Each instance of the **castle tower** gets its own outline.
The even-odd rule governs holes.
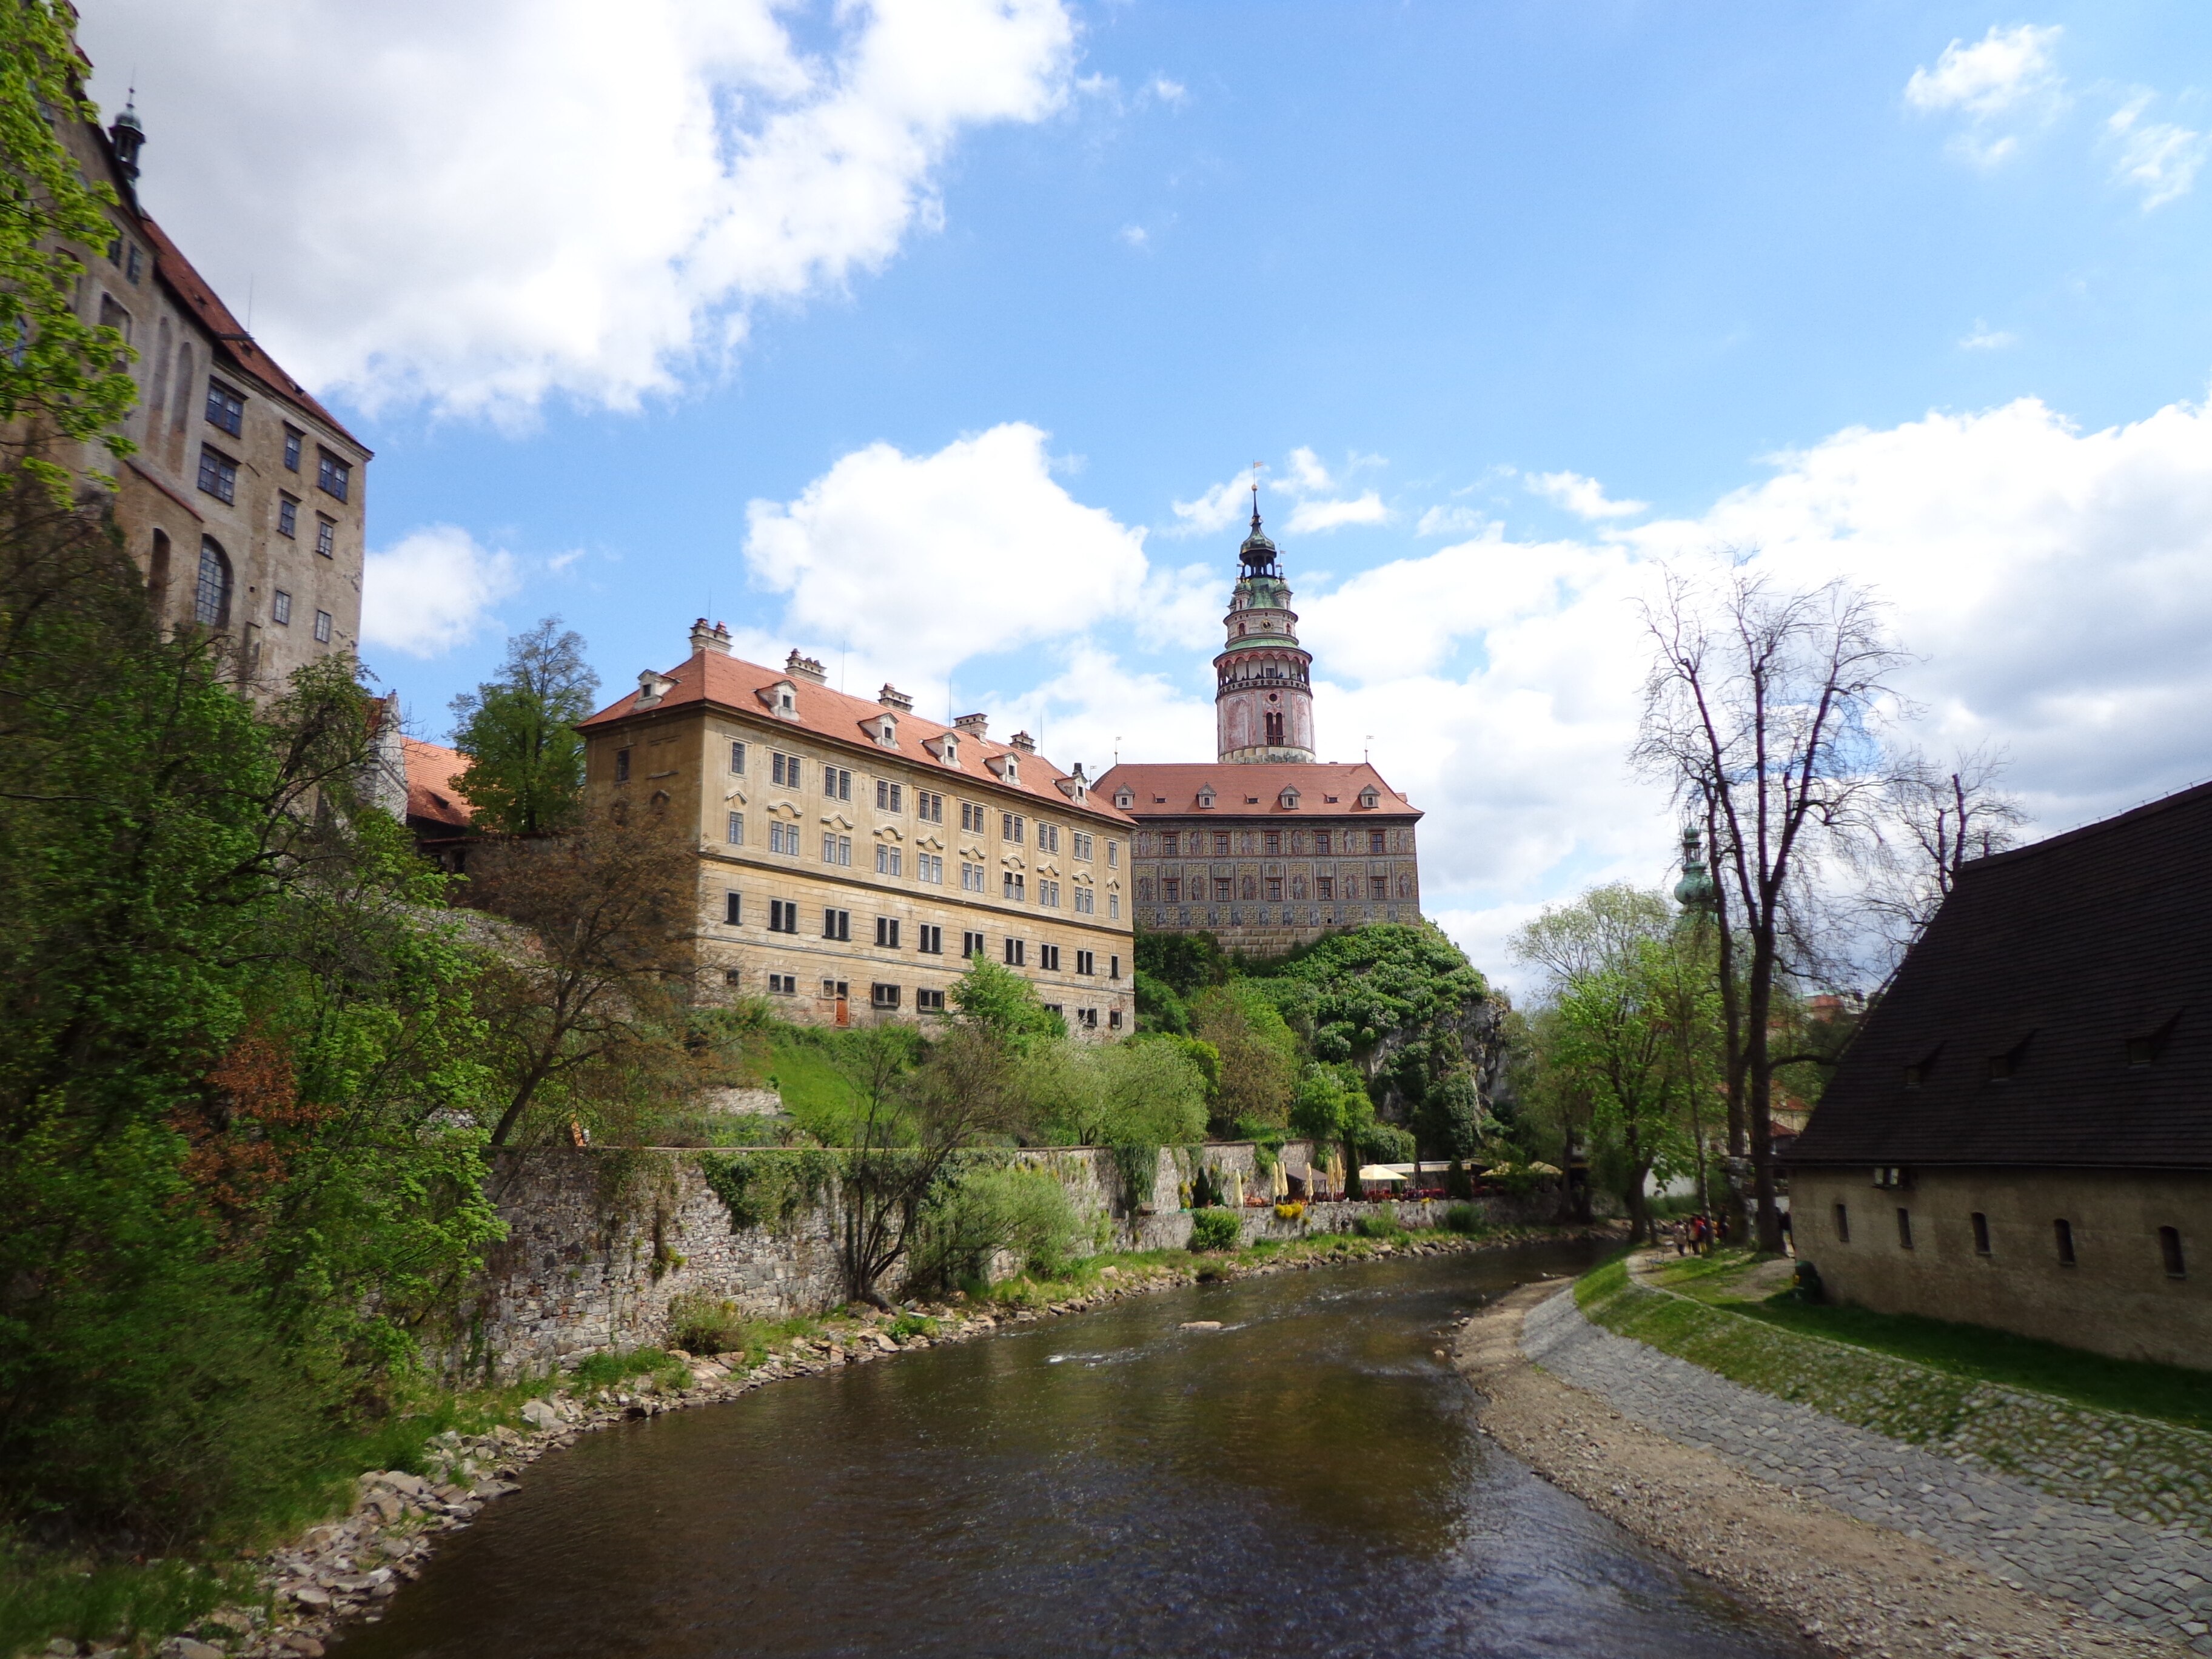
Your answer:
[[[1240,571],[1225,621],[1225,648],[1216,659],[1218,757],[1223,763],[1311,762],[1315,759],[1310,673],[1311,657],[1297,644],[1296,613],[1289,608],[1291,594],[1273,543],[1261,531],[1255,488],[1250,532],[1239,549]]]

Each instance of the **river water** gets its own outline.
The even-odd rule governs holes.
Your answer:
[[[1805,1654],[1796,1638],[1742,1611],[1497,1449],[1472,1426],[1470,1391],[1441,1358],[1455,1316],[1513,1284],[1585,1264],[1583,1246],[1551,1246],[1290,1273],[1146,1297],[998,1337],[763,1388],[733,1401],[605,1430],[538,1462],[389,1604],[384,1621],[349,1633],[334,1659],[689,1659],[706,1656],[1547,1656],[1717,1659]],[[1224,1322],[1218,1333],[1178,1329],[1200,1318]]]

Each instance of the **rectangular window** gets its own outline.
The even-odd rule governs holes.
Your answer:
[[[1322,876],[1315,878],[1315,889],[1316,897],[1320,900],[1334,900],[1334,878]]]
[[[1165,856],[1173,857],[1180,855],[1180,836],[1177,831],[1163,831],[1161,838],[1161,852]]]
[[[742,741],[731,741],[729,770],[732,775],[743,775],[745,771],[747,744]]]
[[[1271,902],[1279,902],[1283,896],[1283,880],[1279,878],[1268,878],[1266,881],[1266,898]]]
[[[985,935],[979,932],[963,932],[961,954],[963,961],[970,959],[983,953],[986,947]]]
[[[902,874],[902,853],[901,849],[878,843],[876,849],[877,873],[896,877]]]
[[[332,614],[325,611],[317,610],[313,627],[313,637],[318,643],[329,643],[332,638],[333,619]]]
[[[1078,885],[1073,891],[1073,908],[1078,914],[1093,914],[1095,907],[1095,890],[1088,885]]]
[[[772,854],[796,857],[800,854],[800,831],[798,825],[772,821],[770,827],[770,850]]]
[[[1280,855],[1282,852],[1282,836],[1279,831],[1267,831],[1263,836],[1263,852],[1268,855]]]
[[[1011,872],[1003,872],[1002,882],[1002,898],[1021,902],[1025,898],[1024,885],[1024,877],[1021,874]]]
[[[1021,815],[1008,813],[1001,813],[1001,834],[1003,841],[1019,844],[1024,841],[1024,820]]]
[[[629,781],[630,774],[631,750],[626,747],[617,750],[615,757],[615,781],[619,783]]]
[[[771,780],[774,786],[796,788],[799,787],[799,762],[798,757],[776,751],[771,751]]]
[[[135,285],[140,283],[143,269],[143,251],[134,244],[128,246],[126,258],[126,276],[129,282]]]
[[[1025,955],[1024,942],[1017,939],[1009,939],[1004,941],[1003,952],[1005,965],[1019,967],[1024,965]]]
[[[278,625],[289,625],[290,620],[292,597],[288,592],[280,589],[275,591],[272,602],[272,621]]]
[[[198,478],[198,489],[227,503],[234,503],[237,474],[237,462],[210,447],[204,445],[200,455]]]
[[[945,994],[943,990],[921,988],[916,989],[915,1004],[917,1013],[943,1014],[945,1007]]]
[[[944,821],[944,796],[939,793],[917,790],[915,793],[915,816],[919,821],[942,824]]]
[[[1837,1239],[1839,1243],[1848,1244],[1850,1238],[1848,1210],[1846,1204],[1838,1202],[1833,1206],[1833,1223]]]
[[[960,865],[962,890],[981,893],[986,890],[985,882],[986,873],[984,866],[964,861]]]
[[[793,974],[771,973],[767,975],[769,994],[779,995],[796,995],[796,976]]]
[[[1331,853],[1331,838],[1329,830],[1323,830],[1315,832],[1315,850],[1317,854],[1327,855]]]
[[[927,884],[943,884],[943,858],[939,855],[918,852],[916,857],[916,879]]]
[[[1042,970],[1058,972],[1060,965],[1060,949],[1056,944],[1040,943],[1039,964]]]
[[[1060,851],[1060,827],[1050,823],[1039,823],[1036,832],[1036,843],[1040,850],[1055,854]]]
[[[2177,1279],[2186,1278],[2185,1263],[2181,1237],[2178,1228],[2172,1226],[2162,1226],[2158,1230],[2164,1270],[2167,1277]]]
[[[1970,1218],[1974,1249],[1977,1254],[1984,1256],[1991,1255],[1990,1232],[1986,1215],[1983,1212],[1972,1212]]]
[[[986,829],[985,809],[980,805],[963,801],[961,805],[961,827],[963,831],[982,834]]]
[[[728,926],[738,926],[742,924],[742,896],[737,891],[726,891],[726,908],[725,924]]]
[[[831,978],[825,978],[821,981],[821,996],[825,999],[842,1002],[845,1000],[848,994],[847,982]]]
[[[871,1006],[879,1011],[895,1011],[901,1006],[901,988],[896,984],[878,982],[871,985]]]
[[[1122,1012],[1118,1008],[1109,1012],[1109,1030],[1118,1030],[1122,1028]]]
[[[1079,860],[1088,861],[1093,858],[1094,837],[1091,832],[1074,830],[1072,834],[1072,848],[1073,856]]]
[[[324,557],[334,557],[336,522],[326,516],[318,514],[315,551]]]
[[[1041,878],[1037,889],[1037,902],[1042,907],[1058,908],[1060,901],[1060,884],[1057,880]]]
[[[822,861],[826,865],[849,867],[851,864],[851,837],[830,833],[824,833],[822,837]]]
[[[279,534],[289,538],[296,538],[298,501],[289,495],[280,496],[278,507],[277,528]]]
[[[1369,851],[1370,854],[1378,854],[1386,852],[1385,832],[1379,830],[1373,830],[1369,832]]]
[[[878,917],[875,923],[876,944],[878,948],[896,949],[900,945],[901,921],[892,918]]]
[[[1370,899],[1379,901],[1388,897],[1388,878],[1378,876],[1371,876],[1369,880]]]
[[[799,932],[799,906],[795,902],[772,900],[770,905],[769,931],[793,934]]]
[[[2054,1230],[2058,1261],[2062,1266],[2073,1267],[2078,1264],[2072,1227],[2069,1220],[2062,1218],[2054,1221]]]
[[[208,386],[205,409],[206,421],[234,436],[242,434],[244,400],[240,393],[218,381],[210,380]]]
[[[826,797],[845,801],[852,799],[850,769],[825,766],[823,769],[823,793]]]
[[[1232,895],[1232,880],[1227,878],[1218,878],[1213,881],[1214,891],[1214,898],[1217,902],[1231,901]]]
[[[297,473],[300,470],[304,434],[300,430],[287,425],[284,429],[283,463],[286,470]]]
[[[1899,1248],[1905,1250],[1913,1249],[1913,1243],[1911,1212],[1907,1208],[1899,1206],[1895,1211]]]
[[[1079,1020],[1083,1028],[1089,1030],[1096,1030],[1098,1024],[1097,1010],[1094,1008],[1085,1008],[1079,1011]]]
[[[1179,902],[1181,896],[1181,883],[1178,878],[1164,878],[1161,882],[1161,892],[1164,902],[1172,903]]]
[[[726,814],[726,842],[731,845],[742,845],[744,842],[744,816],[741,812],[731,811]]]
[[[824,907],[822,938],[827,940],[850,941],[850,915],[848,910]]]
[[[1215,856],[1227,856],[1231,851],[1231,836],[1229,832],[1214,832],[1213,838],[1213,853]]]
[[[1095,951],[1079,949],[1076,953],[1076,963],[1075,972],[1079,975],[1091,976],[1096,975],[1096,966]]]
[[[1108,902],[1109,920],[1119,920],[1121,914],[1121,896],[1117,893],[1109,893]]]
[[[898,783],[878,780],[876,784],[876,803],[878,810],[893,812],[902,811],[902,786]]]
[[[1107,846],[1107,863],[1110,868],[1118,868],[1120,842],[1116,840],[1109,840]]]
[[[918,924],[917,951],[925,954],[943,955],[943,930],[940,925]]]
[[[319,450],[319,488],[343,502],[349,498],[351,465],[325,450]]]
[[[1111,980],[1117,980],[1120,976],[1118,955],[1111,955],[1109,958],[1109,973],[1108,976]]]

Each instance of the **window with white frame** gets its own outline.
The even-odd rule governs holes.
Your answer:
[[[313,637],[318,643],[329,643],[332,639],[334,619],[331,612],[319,609],[315,614],[313,628]]]
[[[770,850],[772,854],[795,857],[800,854],[800,830],[798,825],[772,821],[770,828]]]
[[[884,844],[878,843],[876,849],[876,870],[879,875],[898,876],[902,874],[902,854],[901,849]]]
[[[1072,832],[1072,854],[1078,860],[1088,861],[1093,859],[1094,837],[1091,833],[1078,830]]]
[[[289,625],[291,618],[292,596],[289,592],[280,589],[274,592],[271,615],[273,623],[278,625]]]
[[[1107,847],[1107,861],[1109,867],[1118,867],[1120,842],[1114,840],[1109,840]]]
[[[944,797],[940,793],[916,790],[915,796],[915,816],[919,821],[940,824],[944,823]]]
[[[1056,854],[1060,851],[1060,826],[1047,823],[1040,823],[1036,827],[1036,845],[1040,851]]]
[[[1080,949],[1076,951],[1076,962],[1075,971],[1077,975],[1087,976],[1096,975],[1095,951]]]
[[[980,932],[963,932],[961,954],[963,962],[982,953],[986,948],[985,935]]]
[[[1078,914],[1085,915],[1095,914],[1095,890],[1088,885],[1078,884],[1074,889],[1073,896],[1074,911]]]
[[[771,972],[767,975],[769,993],[773,995],[797,995],[797,981],[795,974],[784,974]]]
[[[336,522],[326,516],[318,514],[315,552],[321,556],[335,558]]]
[[[738,811],[729,811],[726,815],[726,843],[732,845],[742,845],[744,842],[744,815]]]
[[[963,861],[960,864],[961,886],[963,891],[980,893],[986,891],[986,871],[983,866]]]
[[[1121,899],[1118,893],[1109,893],[1109,919],[1119,919],[1121,915]]]
[[[1024,897],[1025,878],[1023,874],[1009,871],[1002,873],[1002,898],[1016,902],[1022,902]]]
[[[825,865],[848,867],[851,864],[851,836],[826,832],[822,836],[822,860]]]
[[[898,812],[902,811],[902,786],[899,783],[878,779],[876,783],[876,805],[878,811]]]
[[[824,765],[823,792],[825,797],[842,801],[850,801],[852,797],[850,769]]]
[[[1036,884],[1037,893],[1037,902],[1042,907],[1058,908],[1060,903],[1060,883],[1056,880],[1041,878]]]
[[[934,884],[944,884],[944,860],[943,856],[923,852],[917,854],[917,878],[925,883]]]
[[[986,827],[986,810],[981,805],[963,801],[960,805],[961,815],[961,828],[964,831],[978,834],[985,833]]]
[[[1023,940],[1010,938],[1003,942],[1003,958],[1005,965],[1017,967],[1025,965],[1025,945]]]
[[[729,770],[732,775],[743,775],[745,771],[747,745],[746,742],[732,740],[730,744]]]
[[[288,495],[281,495],[278,505],[277,530],[279,534],[287,538],[296,539],[298,501]]]
[[[1024,842],[1025,836],[1024,819],[1020,814],[1001,812],[1001,841],[1019,844]]]

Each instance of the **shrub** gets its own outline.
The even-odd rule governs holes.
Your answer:
[[[1392,1203],[1384,1202],[1376,1206],[1373,1212],[1356,1218],[1353,1225],[1355,1233],[1361,1237],[1374,1239],[1394,1239],[1402,1236],[1403,1229]]]
[[[1051,1278],[1063,1272],[1084,1232],[1064,1189],[1051,1176],[1030,1169],[976,1169],[965,1172],[933,1198],[921,1220],[908,1279],[917,1286],[939,1287],[987,1280],[993,1259],[1002,1250],[1017,1255],[1025,1269]]]
[[[1303,1221],[1307,1208],[1302,1200],[1292,1200],[1276,1203],[1273,1207],[1275,1215],[1280,1219],[1291,1221]]]
[[[688,1368],[662,1348],[645,1347],[622,1352],[600,1352],[586,1357],[573,1373],[574,1387],[582,1393],[612,1389],[635,1377],[650,1376],[665,1387],[687,1386],[691,1379]]]
[[[1238,1243],[1241,1230],[1238,1217],[1226,1208],[1205,1208],[1194,1212],[1188,1247],[1194,1253],[1233,1249]]]
[[[684,1292],[670,1299],[668,1341],[675,1347],[693,1354],[713,1354],[744,1348],[747,1339],[747,1322],[732,1302]]]
[[[1487,1230],[1487,1224],[1481,1212],[1472,1203],[1455,1203],[1444,1212],[1443,1224],[1449,1231],[1471,1236],[1479,1234]]]
[[[891,1321],[887,1328],[888,1334],[896,1340],[903,1340],[916,1335],[934,1336],[939,1328],[938,1320],[923,1316],[907,1314],[899,1316]]]

